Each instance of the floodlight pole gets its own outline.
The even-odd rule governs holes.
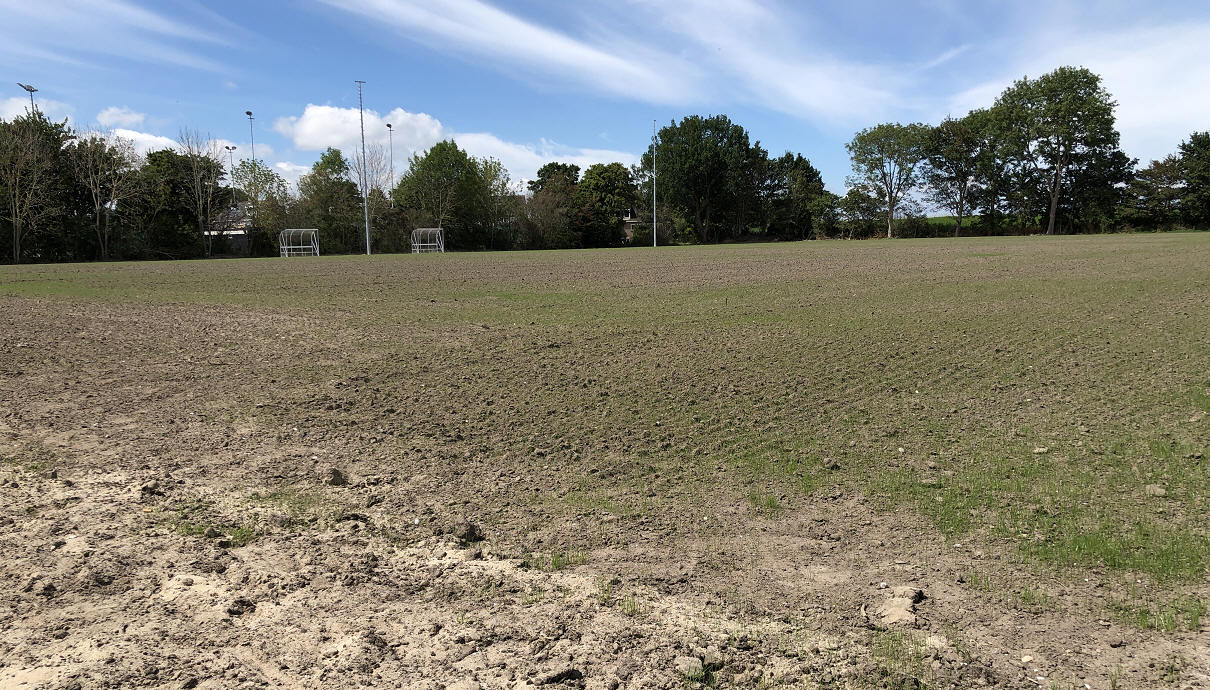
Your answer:
[[[392,189],[394,185],[393,151],[393,127],[391,123],[385,123],[389,133],[390,169],[390,182]]]
[[[361,171],[363,198],[363,206],[365,226],[365,236],[366,254],[371,255],[370,230],[368,208],[368,176],[366,168],[367,164],[364,129],[363,86],[365,82],[362,80],[355,80],[358,86],[359,96],[359,106],[362,154]]]
[[[28,92],[30,97],[31,105],[31,116],[36,110],[33,94],[39,90],[31,85],[22,83],[18,83],[18,85]]]
[[[235,204],[234,187],[235,184],[234,175],[233,152],[238,148],[234,145],[225,145],[224,147],[227,151],[229,155],[229,164],[231,177],[230,184],[233,194],[232,202],[233,208]]]
[[[255,149],[255,145],[253,123],[254,118],[253,117],[252,111],[248,110],[245,113],[249,120],[249,124],[251,144],[251,153],[253,162],[256,162]]]
[[[652,150],[652,179],[653,227],[652,231],[653,247],[657,247],[657,228],[656,195],[656,167],[655,163],[656,151],[656,120],[653,119]]]

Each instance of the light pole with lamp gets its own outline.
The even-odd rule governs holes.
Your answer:
[[[255,145],[253,125],[253,120],[254,120],[252,111],[248,110],[245,113],[249,120],[249,124],[251,144],[251,149],[252,159],[255,163],[256,158],[255,155]]]
[[[234,173],[233,154],[236,149],[237,151],[237,146],[233,145],[225,145],[224,147],[229,155],[229,163],[231,179],[232,199],[232,205],[234,208],[235,202],[235,186]]]
[[[393,161],[393,125],[390,123],[385,123],[388,130],[390,146],[389,145],[390,157],[389,171],[390,179],[390,190],[387,192],[393,191],[395,185]],[[391,197],[391,206],[393,209],[393,194]]]
[[[36,109],[33,94],[39,90],[31,85],[22,83],[18,83],[18,85],[29,93],[31,104],[31,115]]]

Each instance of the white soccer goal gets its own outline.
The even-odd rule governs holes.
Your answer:
[[[279,233],[279,247],[281,257],[304,256],[319,256],[320,254],[317,229],[285,229]]]
[[[411,232],[411,239],[412,253],[444,253],[444,235],[441,228],[417,228]]]

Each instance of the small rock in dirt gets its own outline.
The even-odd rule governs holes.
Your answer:
[[[695,680],[703,678],[704,674],[704,667],[701,659],[689,656],[677,656],[673,662],[673,668],[680,676],[686,679]]]
[[[1147,496],[1158,497],[1162,497],[1166,496],[1167,492],[1165,488],[1158,484],[1150,484],[1145,487],[1145,492]]]
[[[346,477],[338,468],[329,468],[321,474],[321,482],[326,485],[333,486],[345,486],[349,483]]]
[[[230,616],[239,616],[256,610],[256,603],[243,597],[235,599],[227,608],[226,611]]]
[[[831,470],[836,470],[840,469],[840,465],[835,459],[829,458],[824,458],[823,463],[824,469]]]
[[[158,480],[151,480],[144,483],[140,486],[140,492],[145,495],[162,495],[162,492],[160,484]]]
[[[873,611],[867,611],[866,617],[875,628],[886,629],[895,626],[915,626],[917,619],[914,606],[925,598],[923,591],[917,588],[909,586],[898,586],[892,589],[890,597],[873,607]]]
[[[1021,658],[1021,663],[1025,664],[1030,662],[1033,661],[1033,657],[1030,655],[1026,655],[1022,657]]]
[[[1033,449],[1033,454],[1045,454],[1049,452],[1049,447],[1040,446]]]
[[[203,534],[207,538],[215,538],[220,536],[220,532],[213,526],[208,526]]]

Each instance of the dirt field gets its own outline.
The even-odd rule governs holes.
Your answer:
[[[1210,234],[807,243],[643,250],[0,267],[0,687],[7,688],[451,688],[1210,688]]]

